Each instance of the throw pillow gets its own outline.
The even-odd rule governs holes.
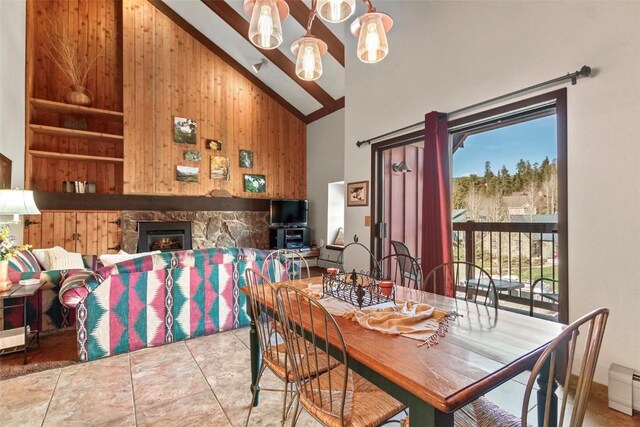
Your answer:
[[[56,251],[58,250],[48,252],[49,270],[85,269],[85,268],[82,256],[80,253],[74,253],[63,251]]]
[[[148,255],[152,255],[162,253],[159,251],[151,251],[153,252],[148,252],[132,254],[127,254],[126,252],[122,253],[114,254],[106,254],[100,255],[99,259],[100,259],[101,263],[106,267],[121,262],[141,257]]]
[[[52,248],[42,249],[33,249],[32,252],[41,266],[42,266],[45,271],[51,269],[50,267],[48,254],[52,251],[56,251],[67,252],[65,249],[59,246],[56,246]]]

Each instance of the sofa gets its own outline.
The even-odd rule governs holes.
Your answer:
[[[43,285],[40,292],[27,300],[27,320],[31,328],[46,331],[73,326],[75,319],[75,313],[60,303],[58,296],[61,285],[65,279],[80,271],[95,268],[96,256],[83,256],[82,261],[84,268],[48,270],[40,263],[32,251],[24,249],[8,260],[8,276],[12,283],[16,283],[24,279],[38,279]],[[22,307],[4,308],[5,305],[13,305],[17,301],[5,300],[4,304],[0,301],[0,329],[4,330],[23,326],[23,314]]]
[[[249,267],[266,272],[270,279],[278,281],[286,278],[286,272],[278,260],[271,261],[263,270],[265,259],[270,252],[256,249],[242,248],[211,248],[198,250],[179,251],[150,255],[118,263],[97,270],[80,272],[68,277],[63,283],[59,296],[61,303],[70,310],[75,308],[79,361],[87,361],[232,329],[249,325],[249,317],[246,311],[245,296],[239,289],[245,285],[245,272]]]

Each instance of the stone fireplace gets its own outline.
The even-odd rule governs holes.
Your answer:
[[[138,230],[138,223],[164,223],[189,222],[191,226],[192,248],[197,249],[212,247],[251,247],[261,249],[268,249],[269,212],[260,211],[122,211],[123,250],[130,253],[135,253],[139,243]],[[170,240],[167,244],[171,244]]]

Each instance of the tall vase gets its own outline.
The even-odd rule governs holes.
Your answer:
[[[71,85],[71,91],[66,94],[66,102],[70,104],[82,106],[87,106],[87,107],[91,105],[92,101],[89,95],[87,94],[88,90],[84,86],[76,85]]]
[[[8,260],[4,260],[0,261],[0,291],[4,291],[9,289],[12,285],[8,278]]]

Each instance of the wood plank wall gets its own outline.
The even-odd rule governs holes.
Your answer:
[[[69,30],[69,34],[80,56],[100,54],[95,66],[88,76],[87,88],[93,95],[93,107],[122,112],[122,4],[120,0],[29,0],[27,10],[27,98],[32,97],[61,102],[69,89],[69,84],[63,74],[46,55],[46,39],[44,30],[49,21]],[[27,154],[26,187],[39,191],[62,192],[62,181],[81,181],[96,182],[98,194],[121,194],[123,190],[122,177],[122,164],[91,161],[63,160],[31,157]],[[35,150],[114,157],[122,157],[123,149],[121,142],[100,142],[42,135],[27,135],[27,146]],[[122,124],[110,123],[99,120],[87,118],[88,130],[122,135]],[[64,119],[61,115],[39,112],[35,116],[33,112],[26,117],[33,123],[52,126],[61,126]]]
[[[145,0],[123,0],[124,136],[124,194],[188,195],[204,195],[215,189],[223,189],[238,197],[274,198],[279,197],[306,198],[306,125],[299,120],[188,34]],[[198,125],[198,139],[195,145],[173,143],[173,116],[195,119]],[[230,182],[210,179],[210,155],[229,155],[231,163]],[[243,173],[263,174],[267,177],[266,193],[244,193]],[[176,165],[200,167],[199,183],[178,182],[176,178]],[[254,166],[250,169],[240,169],[239,164],[239,149],[253,150]],[[223,151],[205,150],[205,138],[222,140]],[[203,159],[199,162],[184,161],[184,152],[188,150],[199,150]]]

